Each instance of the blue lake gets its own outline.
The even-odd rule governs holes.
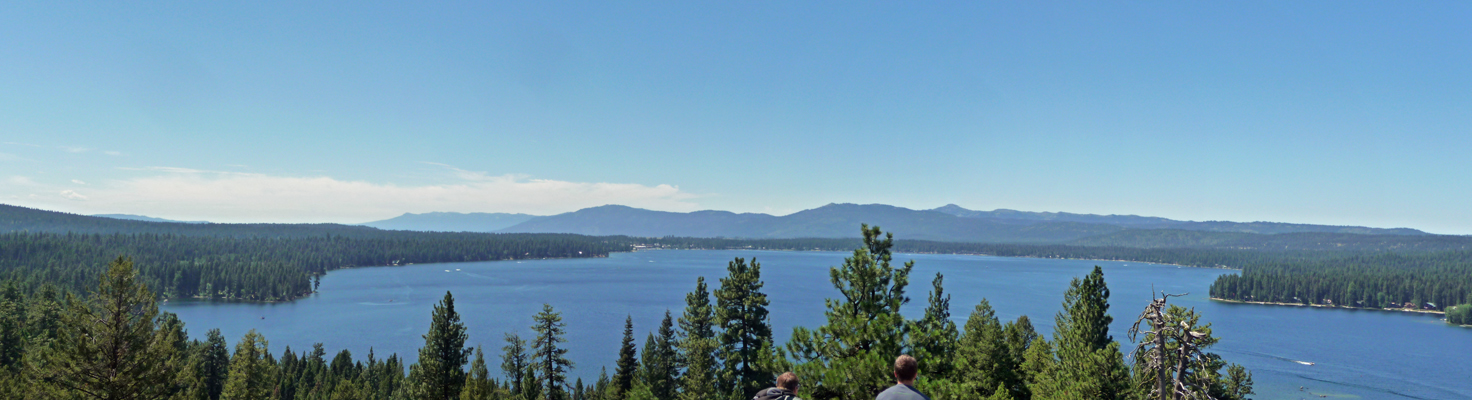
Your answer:
[[[497,365],[503,334],[509,331],[530,339],[531,318],[547,302],[564,315],[575,376],[595,380],[602,366],[613,366],[626,314],[633,317],[639,345],[668,310],[678,317],[697,277],[705,276],[713,291],[730,260],[739,257],[760,261],[777,341],[785,341],[794,326],[815,327],[823,323],[824,299],[838,294],[829,283],[828,268],[840,264],[849,253],[752,251],[644,251],[601,258],[458,263],[335,270],[323,278],[319,295],[282,304],[171,302],[161,307],[182,317],[193,338],[201,338],[209,328],[220,328],[232,344],[252,328],[265,335],[275,355],[288,345],[297,352],[321,341],[331,354],[347,348],[361,361],[371,346],[381,359],[394,352],[413,361],[429,323],[432,306],[451,290],[474,345],[484,345],[489,365]],[[1127,329],[1151,298],[1151,289],[1190,294],[1171,303],[1196,309],[1222,341],[1211,350],[1253,371],[1258,399],[1341,398],[1390,399],[1472,399],[1472,329],[1447,326],[1435,315],[1221,303],[1207,300],[1207,289],[1216,276],[1233,271],[1124,262],[1039,259],[952,255],[900,254],[895,261],[916,260],[905,313],[913,318],[922,313],[933,275],[944,273],[954,319],[961,325],[981,298],[987,298],[1003,321],[1027,314],[1042,335],[1049,336],[1068,281],[1102,265],[1111,293],[1112,335],[1128,344]]]

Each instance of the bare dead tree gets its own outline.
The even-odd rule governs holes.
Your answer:
[[[1135,359],[1142,363],[1142,367],[1154,371],[1155,384],[1150,397],[1162,400],[1215,400],[1203,389],[1210,382],[1197,382],[1206,378],[1202,373],[1192,374],[1191,370],[1199,370],[1205,363],[1201,349],[1201,341],[1207,337],[1206,333],[1191,330],[1190,322],[1178,318],[1168,311],[1167,301],[1171,297],[1179,297],[1187,295],[1162,293],[1160,298],[1153,299],[1129,330],[1130,337],[1138,343],[1135,353]],[[1142,324],[1149,330],[1141,330]],[[1143,341],[1139,336],[1144,333]]]

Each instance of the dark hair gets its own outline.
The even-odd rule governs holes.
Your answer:
[[[909,381],[915,379],[918,372],[918,364],[916,359],[909,355],[901,355],[895,360],[894,369],[894,374],[898,380],[905,381]]]
[[[777,377],[777,386],[791,391],[795,391],[798,389],[799,381],[798,377],[792,372],[786,372]]]

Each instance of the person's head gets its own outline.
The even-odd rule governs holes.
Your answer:
[[[777,386],[794,392],[798,391],[799,385],[800,383],[798,377],[792,372],[786,372],[777,377]]]
[[[900,355],[895,361],[893,374],[897,380],[902,383],[913,382],[918,374],[918,363],[916,359],[909,355]]]

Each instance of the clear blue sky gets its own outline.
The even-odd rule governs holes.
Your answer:
[[[955,203],[968,208],[1150,215],[1193,220],[1254,220],[1417,228],[1440,233],[1472,234],[1472,2],[879,2],[635,2],[318,3],[8,2],[0,5],[0,202],[82,213],[125,213],[231,222],[360,222],[426,211],[558,213],[609,202],[672,211],[711,209],[784,214],[833,202],[882,203],[920,209]]]

